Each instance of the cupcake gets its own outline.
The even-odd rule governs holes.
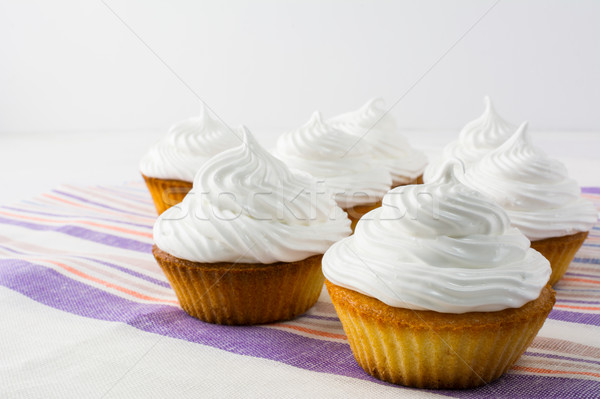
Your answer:
[[[202,107],[200,116],[185,120],[172,126],[166,136],[152,146],[142,159],[140,163],[140,170],[150,192],[159,215],[168,208],[180,202],[190,190],[196,172],[210,157],[227,149],[240,144],[241,138],[237,137],[230,128],[220,121],[214,118]]]
[[[287,164],[290,168],[300,170],[312,174],[318,181],[323,181],[326,187],[331,191],[339,206],[346,210],[351,220],[353,229],[359,218],[369,211],[381,205],[381,200],[386,192],[390,189],[392,182],[390,174],[387,170],[381,168],[372,158],[370,145],[365,141],[360,141],[350,148],[356,139],[351,135],[323,121],[319,112],[315,112],[308,123],[293,131],[285,133],[278,138],[273,154]]]
[[[546,284],[550,275],[549,261],[530,247],[528,239],[517,229],[510,226],[510,221],[503,209],[475,191],[461,184],[455,176],[454,161],[450,161],[440,171],[439,179],[429,184],[404,186],[390,191],[383,199],[383,206],[370,212],[368,220],[360,220],[353,235],[334,244],[323,256],[323,270],[328,291],[344,328],[356,360],[365,371],[375,377],[392,383],[421,388],[450,389],[475,387],[497,379],[514,363],[529,345],[543,324],[554,303],[554,291]]]
[[[394,187],[407,184],[422,183],[422,175],[428,160],[424,153],[411,147],[407,139],[401,135],[394,119],[385,108],[383,99],[372,99],[359,109],[354,111],[339,115],[326,121],[330,124],[345,132],[352,134],[355,138],[348,148],[358,145],[358,141],[365,141],[371,145],[371,157],[379,163],[382,167],[391,173]]]
[[[484,113],[478,118],[470,122],[460,131],[458,139],[448,144],[444,149],[441,159],[436,162],[430,163],[426,168],[424,174],[424,181],[427,182],[436,174],[438,168],[447,160],[451,158],[457,158],[462,161],[467,169],[474,163],[478,161],[489,152],[503,144],[516,130],[517,126],[504,120],[495,110],[489,97],[484,97],[485,108]]]
[[[564,165],[557,160],[549,158],[542,150],[533,145],[527,131],[527,124],[523,123],[509,140],[468,169],[464,177],[464,183],[488,196],[504,208],[509,215],[512,225],[519,228],[531,241],[531,246],[543,254],[552,264],[552,275],[549,283],[553,285],[562,278],[580,246],[597,220],[597,211],[591,201],[581,198],[580,189],[576,181],[570,178]]]
[[[153,255],[169,280],[183,309],[191,315],[207,322],[223,324],[256,324],[291,319],[309,309],[317,300],[323,285],[321,266],[322,255],[330,245],[350,234],[350,221],[330,195],[319,195],[323,190],[311,176],[292,172],[284,163],[275,158],[259,145],[247,130],[242,128],[243,143],[221,153],[206,161],[195,176],[193,187],[181,203],[164,211],[155,222]]]

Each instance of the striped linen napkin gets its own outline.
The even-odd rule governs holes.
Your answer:
[[[425,391],[393,386],[371,378],[356,364],[335,311],[324,289],[317,304],[305,314],[292,321],[259,326],[237,327],[211,325],[190,317],[179,308],[176,296],[151,254],[152,228],[156,213],[143,183],[133,182],[125,185],[105,187],[84,187],[64,186],[36,198],[0,208],[0,310],[0,314],[18,320],[0,328],[0,397],[40,397],[43,391],[50,397],[74,397],[95,386],[92,397],[146,396],[156,380],[162,381],[152,392],[174,393],[179,397],[200,393],[229,396],[281,396],[282,392],[295,396],[318,392],[327,397],[344,396],[348,394],[406,397],[430,396],[469,398],[505,398],[528,397],[552,398],[600,397],[600,226],[594,227],[562,281],[556,285],[557,302],[546,323],[531,346],[505,376],[488,386],[466,391]],[[108,355],[111,349],[120,348],[132,333],[148,345],[128,356],[125,349]],[[176,352],[178,364],[193,362],[193,367],[181,367],[164,379],[164,367],[171,363]],[[600,188],[588,188],[583,193],[600,208]],[[103,334],[101,342],[91,345],[97,332],[110,327],[111,334]],[[218,378],[213,375],[215,369],[235,378]],[[71,330],[56,334],[58,326],[72,325]],[[38,331],[31,330],[38,320],[43,322]]]

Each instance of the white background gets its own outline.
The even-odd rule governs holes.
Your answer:
[[[382,96],[391,105],[496,2],[490,1],[135,1],[105,1],[203,100],[231,125],[246,124],[253,130],[294,127],[307,120],[313,110],[320,109],[328,116],[356,107],[372,96]],[[3,1],[0,6],[0,89],[0,131],[161,128],[197,112],[198,99],[133,35],[101,1],[26,1]],[[415,86],[393,110],[402,126],[424,128],[458,128],[481,111],[483,94],[491,95],[500,111],[516,123],[528,119],[534,129],[600,130],[600,1],[532,1],[502,0]]]
[[[144,152],[172,123],[197,113],[200,102],[194,92],[231,125],[246,124],[267,147],[280,131],[300,126],[316,108],[328,116],[354,108],[374,96],[382,96],[390,105],[402,98],[392,112],[413,144],[434,157],[445,143],[455,138],[461,126],[481,113],[483,95],[490,94],[501,114],[514,123],[529,120],[537,143],[563,162],[582,185],[600,185],[600,1],[535,1],[501,0],[474,26],[495,0],[475,1],[267,1],[105,1],[140,38],[136,37],[101,0],[0,1],[0,205],[46,191],[59,184],[119,184],[125,180],[140,179],[136,165]],[[158,343],[154,336],[118,323],[104,323],[51,309],[0,287],[3,308],[0,334],[12,339],[0,340],[4,362],[10,366],[3,389],[20,397],[27,388],[32,394],[89,396],[118,381],[112,396],[189,396],[194,383],[213,382],[203,392],[246,392],[283,396],[290,391],[288,381],[322,395],[384,395],[385,386],[351,384],[343,377],[308,372],[261,359],[237,357],[219,350],[168,338]],[[573,339],[577,344],[592,345],[593,333],[583,334],[566,323],[549,320],[541,331],[540,336]],[[241,371],[260,372],[265,377],[255,381]],[[213,367],[198,373],[206,363]]]
[[[268,146],[279,132],[299,126],[318,108],[326,117],[358,107],[371,97],[382,96],[390,105],[400,100],[391,111],[414,144],[436,151],[456,136],[460,127],[483,112],[482,96],[489,93],[501,115],[515,124],[527,119],[540,138],[538,143],[577,171],[588,169],[587,157],[596,158],[600,125],[600,1],[393,1],[105,1],[0,1],[0,175],[6,188],[0,194],[0,203],[42,191],[60,183],[105,183],[137,178],[137,162],[146,149],[175,122],[198,113],[200,98],[231,126],[245,124]],[[547,144],[548,132],[559,138],[558,144]],[[597,184],[581,174],[582,184]]]

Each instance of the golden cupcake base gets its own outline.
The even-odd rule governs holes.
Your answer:
[[[153,254],[171,284],[183,309],[192,316],[210,323],[233,325],[245,325],[266,323],[291,319],[303,313],[315,304],[320,294],[323,285],[324,277],[321,271],[321,254],[296,262],[281,262],[270,264],[232,263],[200,263],[177,258],[161,250],[154,244]]]
[[[357,224],[359,219],[372,210],[377,208],[381,206],[383,202],[379,201],[378,202],[369,204],[362,205],[358,205],[353,207],[344,209],[347,213],[349,218],[351,221],[351,226],[353,233]],[[423,175],[421,175],[411,181],[394,186],[391,188],[393,189],[400,186],[416,184],[423,184]]]
[[[383,202],[379,201],[378,202],[369,204],[361,205],[357,205],[353,207],[344,209],[348,215],[348,217],[351,221],[351,228],[353,233],[358,222],[364,215],[373,210],[381,206]]]
[[[419,184],[423,184],[424,182],[423,177],[423,173],[416,178],[410,181],[392,186],[392,189],[402,186],[407,185]]]
[[[579,249],[587,237],[588,232],[581,232],[567,236],[548,238],[531,242],[531,247],[539,252],[550,261],[552,272],[549,282],[550,286],[556,284],[564,275]]]
[[[554,305],[555,293],[548,284],[542,291],[539,298],[526,304],[520,308],[491,312],[473,312],[461,314],[449,314],[430,311],[420,311],[391,307],[376,299],[336,285],[326,281],[328,291],[347,336],[353,353],[360,366],[369,374],[381,380],[410,387],[440,389],[462,389],[484,385],[498,378],[510,368],[531,343]]]
[[[143,177],[152,197],[155,206],[159,215],[163,213],[167,209],[181,202],[193,186],[192,182],[170,179],[164,179],[148,177],[142,174]]]

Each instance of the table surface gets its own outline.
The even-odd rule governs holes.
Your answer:
[[[0,133],[0,169],[2,176],[3,189],[0,193],[0,204],[9,203],[47,191],[60,184],[77,184],[81,185],[112,184],[139,179],[138,164],[140,158],[154,142],[163,136],[166,132],[157,130],[131,130],[127,131],[93,131],[29,133]],[[600,175],[597,171],[600,160],[600,132],[532,132],[535,143],[545,150],[548,154],[564,162],[572,176],[583,186],[600,186]],[[436,158],[445,144],[455,139],[458,133],[454,131],[426,131],[412,130],[405,134],[416,148],[422,149],[432,159]],[[253,132],[259,141],[267,145],[274,142],[278,131],[267,131]]]
[[[529,350],[503,380],[479,390],[454,392],[428,391],[394,387],[371,380],[355,365],[328,297],[324,292],[315,308],[296,321],[265,327],[217,327],[196,321],[179,310],[175,297],[150,253],[153,207],[137,171],[138,159],[163,132],[139,131],[33,133],[0,135],[0,160],[3,171],[0,214],[0,311],[3,316],[0,325],[0,396],[17,398],[64,397],[116,398],[121,397],[342,397],[355,396],[410,397],[600,397],[600,267],[599,239],[597,231],[581,250],[566,279],[557,286],[560,301]],[[580,185],[600,187],[600,134],[577,132],[534,133],[534,140],[551,155],[563,161]],[[439,154],[443,145],[454,138],[457,133],[414,131],[407,135],[415,147],[422,148],[432,158]],[[275,133],[255,134],[262,143],[271,143]],[[589,191],[588,196],[598,202],[600,196]]]

